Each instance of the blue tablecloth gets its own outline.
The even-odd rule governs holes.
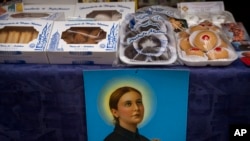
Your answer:
[[[84,92],[82,74],[82,70],[93,69],[117,69],[110,66],[63,65],[48,65],[16,64],[0,64],[0,141],[85,141],[87,136],[86,131]],[[229,126],[233,124],[250,124],[250,68],[245,67],[241,62],[237,61],[226,67],[186,67],[182,66],[160,67],[163,69],[190,69],[189,103],[188,108],[188,116],[187,141],[225,141],[229,139]]]

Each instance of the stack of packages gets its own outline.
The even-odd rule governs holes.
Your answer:
[[[23,3],[23,11],[16,12],[6,12],[0,16],[0,34],[1,38],[0,43],[0,63],[33,63],[56,64],[112,64],[115,59],[118,46],[120,20],[123,20],[126,14],[135,12],[135,2],[100,2],[96,3],[92,2],[86,3],[79,2],[76,0],[64,0],[59,3],[55,0],[44,1],[32,0],[25,0]]]

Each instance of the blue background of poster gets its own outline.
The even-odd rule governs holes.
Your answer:
[[[123,70],[97,70],[83,71],[84,75],[84,85],[86,109],[87,131],[88,141],[102,141],[107,135],[113,131],[112,117],[106,114],[110,113],[109,109],[104,105],[108,105],[107,103],[109,94],[118,87],[127,85],[138,88],[145,95],[143,101],[146,110],[143,122],[139,125],[139,133],[150,139],[160,139],[160,141],[186,141],[187,116],[188,96],[189,76],[189,72],[185,70],[168,70],[146,69],[125,69]]]

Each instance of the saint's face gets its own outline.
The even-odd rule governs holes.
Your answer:
[[[120,119],[119,120],[120,125],[132,125],[137,126],[137,124],[141,122],[143,120],[144,112],[144,108],[141,95],[136,92],[132,91],[124,94],[120,99],[118,103],[117,111],[116,109],[115,111],[114,109],[113,114]]]

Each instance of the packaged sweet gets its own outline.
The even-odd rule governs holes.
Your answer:
[[[177,50],[180,60],[182,60],[183,61],[185,65],[192,66],[205,66],[209,65],[214,66],[223,66],[231,64],[233,61],[237,59],[237,55],[230,42],[223,32],[221,30],[219,27],[208,21],[204,21],[200,23],[192,26],[188,28],[188,29],[178,33],[177,36],[178,43],[177,46]]]
[[[232,22],[228,23],[223,23],[222,26],[223,31],[225,32],[232,42],[236,42],[241,41],[249,40],[249,37],[247,31],[245,29],[244,25],[240,22],[234,23],[236,22]]]
[[[14,43],[27,44],[31,41],[37,38],[38,36],[38,31],[37,31],[32,27],[3,27],[5,28],[0,29],[0,43]]]
[[[0,16],[8,12],[22,12],[23,10],[23,1],[21,0],[4,0],[0,2]]]
[[[115,10],[97,10],[95,11],[94,11],[86,15],[86,18],[92,18],[97,21],[117,21],[121,19],[122,19],[122,14]]]
[[[187,20],[188,26],[192,26],[200,23],[204,21],[208,21],[215,25],[219,27],[224,23],[235,22],[235,20],[233,16],[229,11],[225,11],[224,5],[223,1],[213,1],[215,2],[210,1],[208,2],[182,2],[178,3],[177,7],[180,12],[181,18]]]
[[[23,20],[2,20],[0,26],[0,52],[1,50],[0,59],[0,63],[43,63],[47,64],[48,63],[48,59],[46,55],[45,49],[46,49],[49,38],[50,32],[51,34],[51,29],[53,25],[53,21],[35,20],[29,20],[24,22]]]
[[[0,20],[53,20],[51,21],[60,20],[65,20],[65,17],[63,12],[8,12],[0,16]]]
[[[221,24],[225,23],[234,22],[235,22],[233,15],[229,12],[228,11],[224,11],[220,13],[210,13],[201,15],[197,14],[198,15],[191,14],[183,15],[183,17],[182,18],[186,20],[189,26],[192,26],[200,23],[206,21],[208,21],[212,23],[217,26],[221,27]]]
[[[176,43],[173,34],[174,31],[171,24],[168,20],[168,17],[163,14],[159,14],[145,13],[137,12],[139,13],[128,14],[125,20],[121,23],[120,34],[120,43],[118,56],[121,61],[126,64],[131,65],[168,65],[172,64],[176,61],[177,57],[176,50]]]
[[[246,30],[242,22],[239,22],[235,23],[226,23],[222,24],[222,28],[224,32],[230,40],[234,48],[238,55],[238,57],[242,62],[248,66],[250,65],[250,59],[248,53],[249,55],[250,49],[250,40],[249,35]]]
[[[91,28],[87,27],[72,27],[72,28],[65,30],[67,31],[62,32],[62,36],[61,38],[68,44],[96,44],[102,40],[104,40],[106,37],[106,32],[99,27],[95,27]]]
[[[75,7],[74,16],[76,19],[81,20],[88,19],[92,19],[96,21],[122,21],[125,17],[126,14],[135,12],[135,2],[131,1],[123,1],[109,2],[105,1],[99,2],[91,2],[86,1],[84,2],[78,2]]]

